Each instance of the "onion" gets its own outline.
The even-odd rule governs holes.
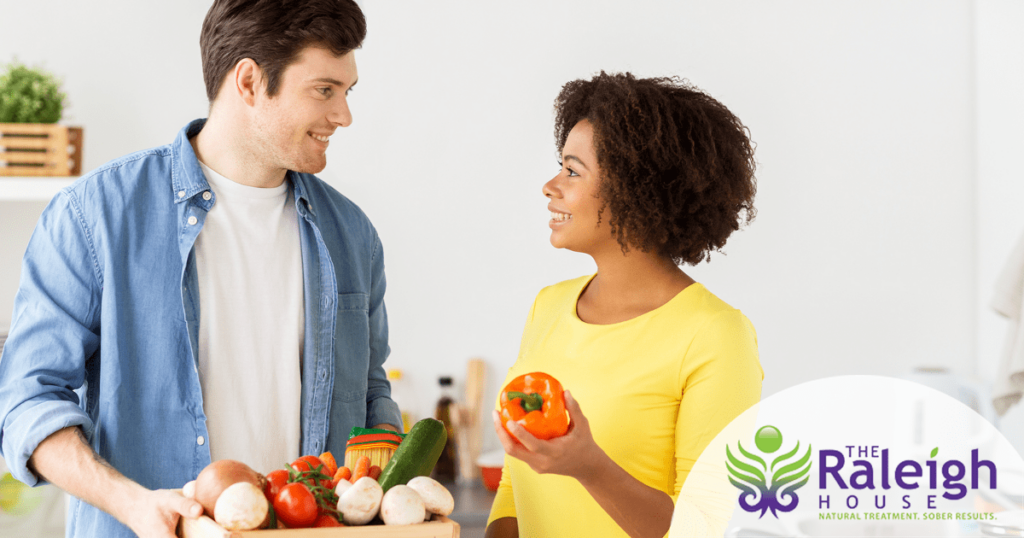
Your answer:
[[[207,466],[197,477],[195,487],[195,500],[201,504],[206,512],[211,518],[215,519],[215,508],[217,500],[223,491],[232,485],[241,482],[247,482],[257,487],[262,491],[265,484],[265,477],[241,462],[226,459],[216,461]]]

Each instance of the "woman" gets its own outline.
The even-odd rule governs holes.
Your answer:
[[[676,79],[638,79],[629,74],[602,74],[589,81],[577,80],[566,84],[556,100],[556,142],[561,155],[561,171],[542,188],[549,201],[551,245],[593,256],[598,273],[547,287],[538,294],[524,331],[519,357],[505,381],[536,370],[550,374],[562,383],[571,425],[568,434],[548,441],[538,440],[512,421],[506,423],[512,437],[502,427],[498,413],[494,413],[495,429],[508,456],[487,527],[487,537],[665,536],[675,507],[687,511],[687,534],[722,534],[735,500],[699,496],[677,499],[688,472],[703,449],[725,425],[760,398],[762,377],[754,329],[744,315],[720,300],[679,268],[680,263],[697,264],[725,245],[728,235],[753,218],[755,190],[753,148],[742,123],[715,99]]]

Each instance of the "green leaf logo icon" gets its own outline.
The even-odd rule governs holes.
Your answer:
[[[744,449],[740,441],[736,443],[741,456],[735,456],[727,445],[726,449],[727,457],[726,465],[730,475],[728,480],[741,491],[738,504],[747,512],[761,511],[760,518],[770,509],[774,516],[778,517],[777,511],[788,512],[796,508],[799,501],[795,491],[808,482],[811,465],[811,448],[809,444],[806,451],[801,457],[799,440],[792,450],[773,459],[769,467],[764,459]],[[782,432],[773,426],[764,426],[755,434],[755,446],[764,454],[771,454],[780,449],[783,443]]]

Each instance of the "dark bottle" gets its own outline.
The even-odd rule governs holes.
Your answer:
[[[439,378],[442,394],[436,406],[435,417],[444,424],[447,434],[447,442],[433,470],[432,477],[440,481],[455,482],[456,475],[455,434],[453,426],[452,414],[454,410],[455,401],[453,397],[453,383],[451,377],[444,376]]]

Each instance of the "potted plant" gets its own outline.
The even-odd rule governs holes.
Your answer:
[[[64,107],[65,95],[61,90],[59,81],[52,75],[43,70],[12,62],[0,76],[0,176],[58,176],[79,175],[81,164],[82,129],[55,124],[61,119]]]

